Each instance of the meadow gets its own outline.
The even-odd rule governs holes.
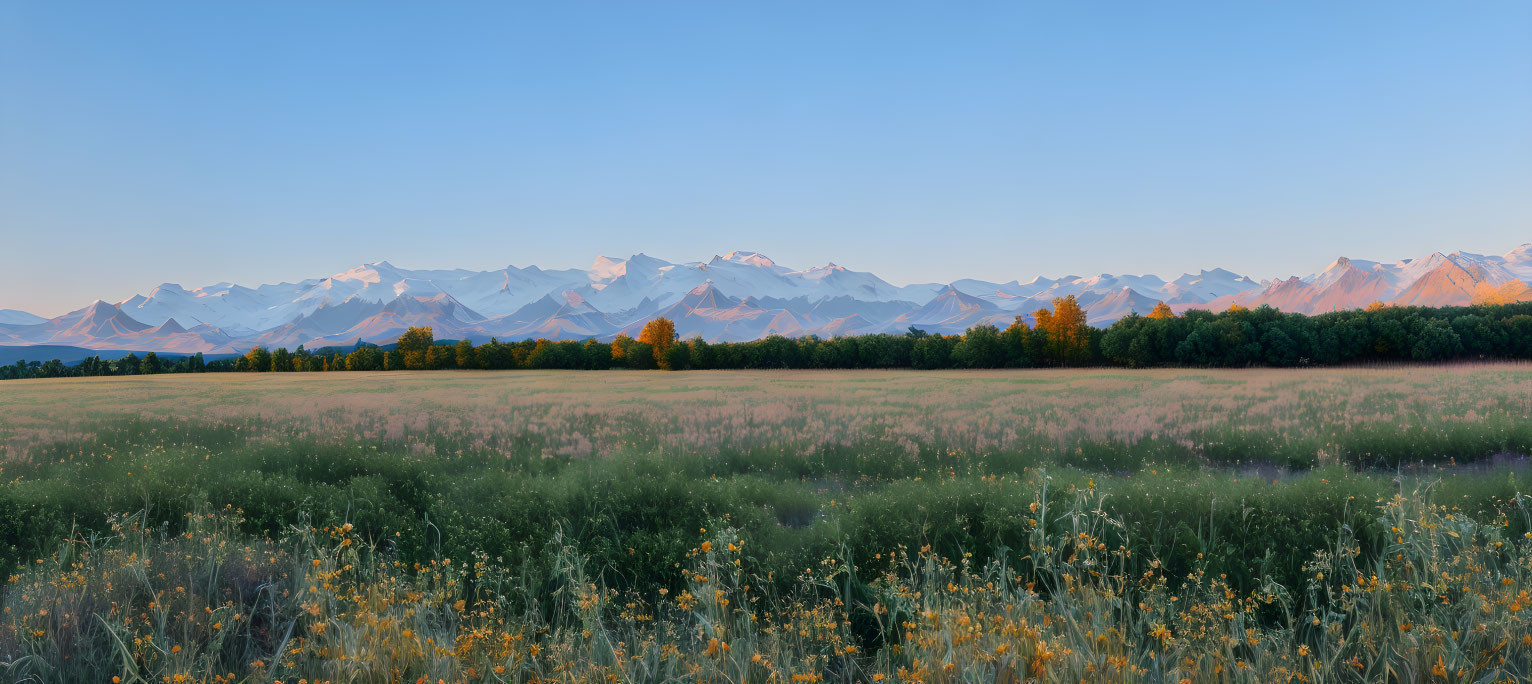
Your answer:
[[[120,681],[667,681],[1500,681],[1532,677],[1529,520],[1522,493],[1532,438],[1532,366],[1519,363],[1336,369],[927,371],[485,372],[180,375],[7,381],[0,396],[0,559],[15,568],[4,591],[0,659],[11,679]]]

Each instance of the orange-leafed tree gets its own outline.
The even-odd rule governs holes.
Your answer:
[[[647,323],[641,331],[637,341],[651,345],[656,363],[662,368],[668,369],[667,352],[676,339],[676,333],[674,323],[669,319],[662,317],[657,317]]]
[[[1053,315],[1051,311],[1046,308],[1039,308],[1033,315],[1035,324],[1034,329],[1045,333],[1051,333]]]
[[[632,338],[625,334],[619,333],[614,339],[611,344],[611,356],[614,361],[624,359],[626,356],[628,348],[634,341]]]
[[[1237,303],[1232,303],[1226,311],[1226,313],[1231,313],[1244,312],[1249,310],[1240,304],[1236,302]]]
[[[1087,362],[1090,356],[1090,339],[1086,314],[1073,295],[1053,299],[1053,310],[1048,319],[1047,333],[1056,361],[1067,364]],[[1038,327],[1043,327],[1040,319]]]
[[[1385,308],[1386,305],[1380,300],[1375,300],[1366,307],[1366,311],[1373,312],[1379,311]]]
[[[1167,319],[1174,318],[1175,315],[1170,307],[1161,300],[1146,317],[1150,319]]]

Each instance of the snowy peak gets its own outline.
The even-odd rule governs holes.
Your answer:
[[[1168,304],[1203,304],[1241,293],[1259,289],[1261,285],[1248,277],[1239,275],[1221,268],[1217,268],[1210,270],[1202,270],[1197,274],[1184,274],[1166,285],[1162,290]]]
[[[1503,255],[1503,268],[1523,281],[1532,281],[1532,242],[1514,248]]]
[[[591,279],[597,281],[611,280],[626,273],[626,261],[615,259],[598,254],[589,271]]]
[[[715,256],[710,263],[735,263],[769,269],[787,273],[787,269],[778,266],[773,260],[758,252],[736,250],[721,256]]]

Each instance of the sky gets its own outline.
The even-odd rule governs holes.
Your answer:
[[[169,281],[192,287],[225,281],[248,285],[319,277],[379,259],[409,268],[587,267],[597,254],[700,260],[735,249],[757,250],[788,266],[836,263],[899,283],[1126,272],[1171,275],[1219,266],[1262,279],[1315,272],[1340,255],[1384,261],[1456,250],[1498,254],[1532,239],[1532,2],[744,2],[132,2],[1,0],[0,5],[0,306],[54,316],[99,298],[114,302]]]

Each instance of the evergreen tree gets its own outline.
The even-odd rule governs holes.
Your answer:
[[[690,348],[688,344],[671,344],[665,351],[665,357],[664,361],[661,365],[662,368],[675,371],[686,370],[690,367]]]
[[[455,358],[456,366],[461,369],[479,368],[480,366],[475,356],[475,351],[473,346],[467,338],[459,341],[455,347]]]
[[[952,349],[951,358],[954,365],[967,368],[997,368],[1006,364],[1006,352],[1002,344],[999,330],[994,325],[982,324],[969,328]]]

